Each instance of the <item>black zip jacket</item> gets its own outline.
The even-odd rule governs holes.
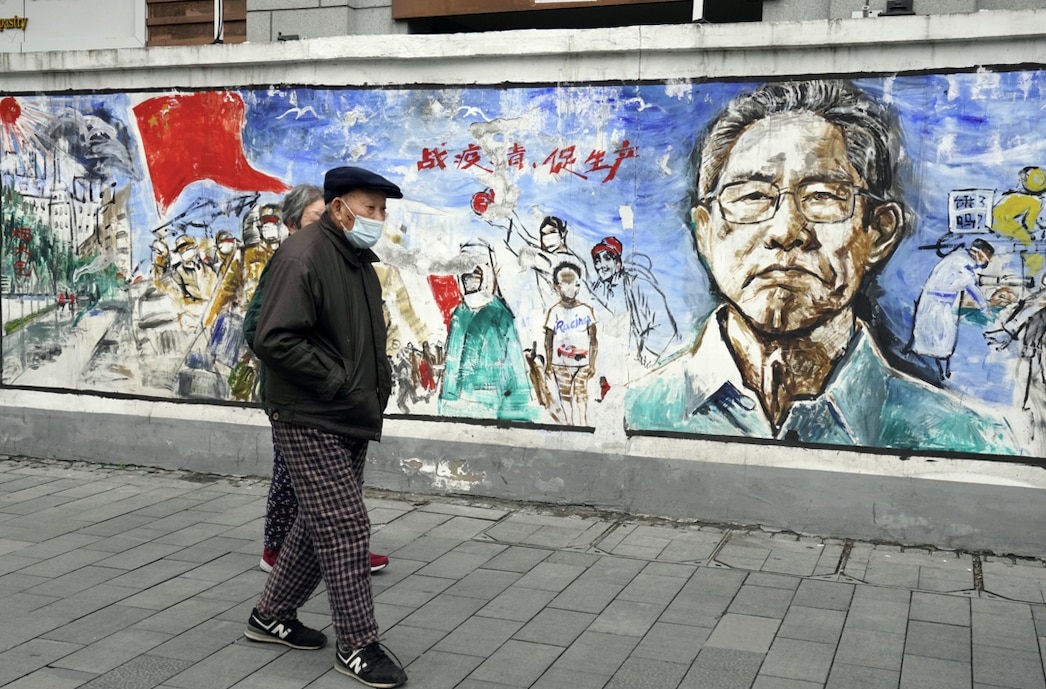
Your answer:
[[[264,392],[265,408],[270,418],[345,436],[379,440],[383,421],[382,414],[391,392],[391,370],[386,354],[386,332],[380,283],[372,264],[380,259],[370,249],[360,250],[351,245],[325,212],[321,219],[287,238],[266,267],[264,295],[259,312],[252,348],[266,368]]]

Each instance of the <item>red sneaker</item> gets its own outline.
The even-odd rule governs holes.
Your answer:
[[[370,553],[370,565],[372,573],[379,571],[387,567],[389,563],[389,558],[385,555]]]
[[[259,564],[260,569],[267,573],[271,572],[278,556],[279,551],[274,551],[267,549],[263,549],[263,554]]]
[[[271,572],[278,556],[279,551],[272,551],[265,549],[262,556],[259,566],[264,572]],[[382,570],[388,566],[389,560],[388,556],[372,553],[370,555],[370,567],[372,573]]]

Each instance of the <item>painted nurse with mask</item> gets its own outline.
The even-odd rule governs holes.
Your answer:
[[[497,266],[493,250],[484,240],[477,238],[463,244],[456,262],[463,301],[453,310],[448,327],[447,348],[443,385],[439,399],[440,415],[520,421],[536,420],[536,409],[531,403],[531,387],[523,352],[516,327],[515,316],[502,296],[497,279]]]

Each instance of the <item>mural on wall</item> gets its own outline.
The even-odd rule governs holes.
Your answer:
[[[395,388],[387,413],[595,430],[624,425],[630,433],[746,437],[799,443],[973,453],[994,457],[1043,456],[1046,418],[1046,229],[1046,141],[1036,135],[1035,117],[1046,105],[1046,72],[1016,71],[780,83],[679,83],[517,88],[383,89],[278,88],[199,92],[0,96],[2,385],[245,404],[258,401],[259,364],[242,338],[242,316],[266,264],[288,232],[281,216],[281,197],[296,184],[321,184],[326,169],[347,164],[371,168],[400,184],[406,197],[391,204],[378,248]]]

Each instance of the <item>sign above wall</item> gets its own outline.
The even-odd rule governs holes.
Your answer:
[[[0,17],[0,32],[1,32],[7,29],[13,29],[25,31],[28,23],[28,17],[22,17],[15,15],[16,16],[6,18]]]
[[[129,48],[145,47],[145,3],[140,0],[93,0],[89,4],[79,0],[0,0],[0,54],[28,53]],[[12,86],[11,79],[18,70],[14,67],[4,73],[4,88],[9,90]],[[90,12],[82,11],[85,5],[90,5]],[[27,30],[31,22],[33,31]]]

